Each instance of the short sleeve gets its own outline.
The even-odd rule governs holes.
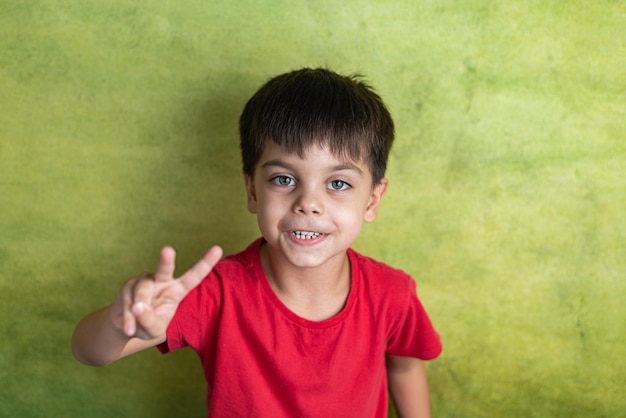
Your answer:
[[[440,355],[442,351],[442,345],[440,337],[432,325],[431,321],[417,295],[416,286],[415,282],[411,279],[409,279],[402,295],[398,295],[397,303],[400,305],[394,310],[397,316],[392,327],[388,337],[387,354],[408,357],[413,357],[425,360],[430,360],[434,359]]]
[[[189,346],[198,352],[207,341],[214,338],[215,324],[221,303],[221,271],[224,263],[222,260],[210,274],[181,301],[166,331],[166,341],[156,347],[164,354]]]

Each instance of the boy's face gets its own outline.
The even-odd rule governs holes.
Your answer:
[[[373,186],[371,173],[366,163],[344,159],[317,145],[310,147],[301,158],[295,153],[287,153],[283,148],[272,141],[268,141],[255,169],[253,178],[245,176],[249,212],[256,214],[259,227],[274,260],[287,263],[296,267],[319,267],[330,261],[344,259],[346,250],[350,247],[359,235],[363,221],[370,222],[374,221],[382,198],[387,188],[387,179]]]

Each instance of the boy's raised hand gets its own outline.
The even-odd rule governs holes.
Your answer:
[[[174,249],[170,247],[163,248],[160,253],[160,258],[156,273],[145,273],[127,281],[123,286],[112,306],[110,313],[113,324],[129,337],[135,337],[147,340],[163,336],[179,304],[185,296],[205,278],[221,258],[223,251],[219,246],[214,246],[192,267],[179,278],[174,278],[175,260],[176,255]]]

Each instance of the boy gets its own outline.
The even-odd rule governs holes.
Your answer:
[[[356,77],[343,77],[326,69],[301,69],[271,79],[247,102],[240,119],[240,139],[248,210],[256,215],[262,236],[241,253],[221,260],[222,250],[216,246],[179,279],[173,279],[175,254],[169,246],[162,250],[156,273],[141,275],[126,282],[113,304],[86,316],[77,326],[72,339],[73,353],[80,362],[98,367],[155,345],[164,353],[190,345],[200,356],[208,386],[208,417],[386,417],[388,385],[400,417],[430,417],[428,385],[422,360],[432,360],[442,352],[440,340],[416,295],[415,282],[406,274],[350,250],[364,222],[373,222],[389,183],[384,176],[394,134],[393,122],[380,97]]]

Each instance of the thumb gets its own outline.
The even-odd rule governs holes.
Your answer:
[[[143,302],[138,302],[132,306],[131,310],[137,324],[135,336],[139,338],[146,339],[154,338],[162,334],[167,325],[168,324],[163,325],[162,318],[157,313],[152,306]]]
[[[198,285],[210,272],[219,261],[221,259],[223,252],[222,248],[218,246],[213,246],[203,257],[182,276],[181,276],[179,280],[186,292],[190,291]]]

